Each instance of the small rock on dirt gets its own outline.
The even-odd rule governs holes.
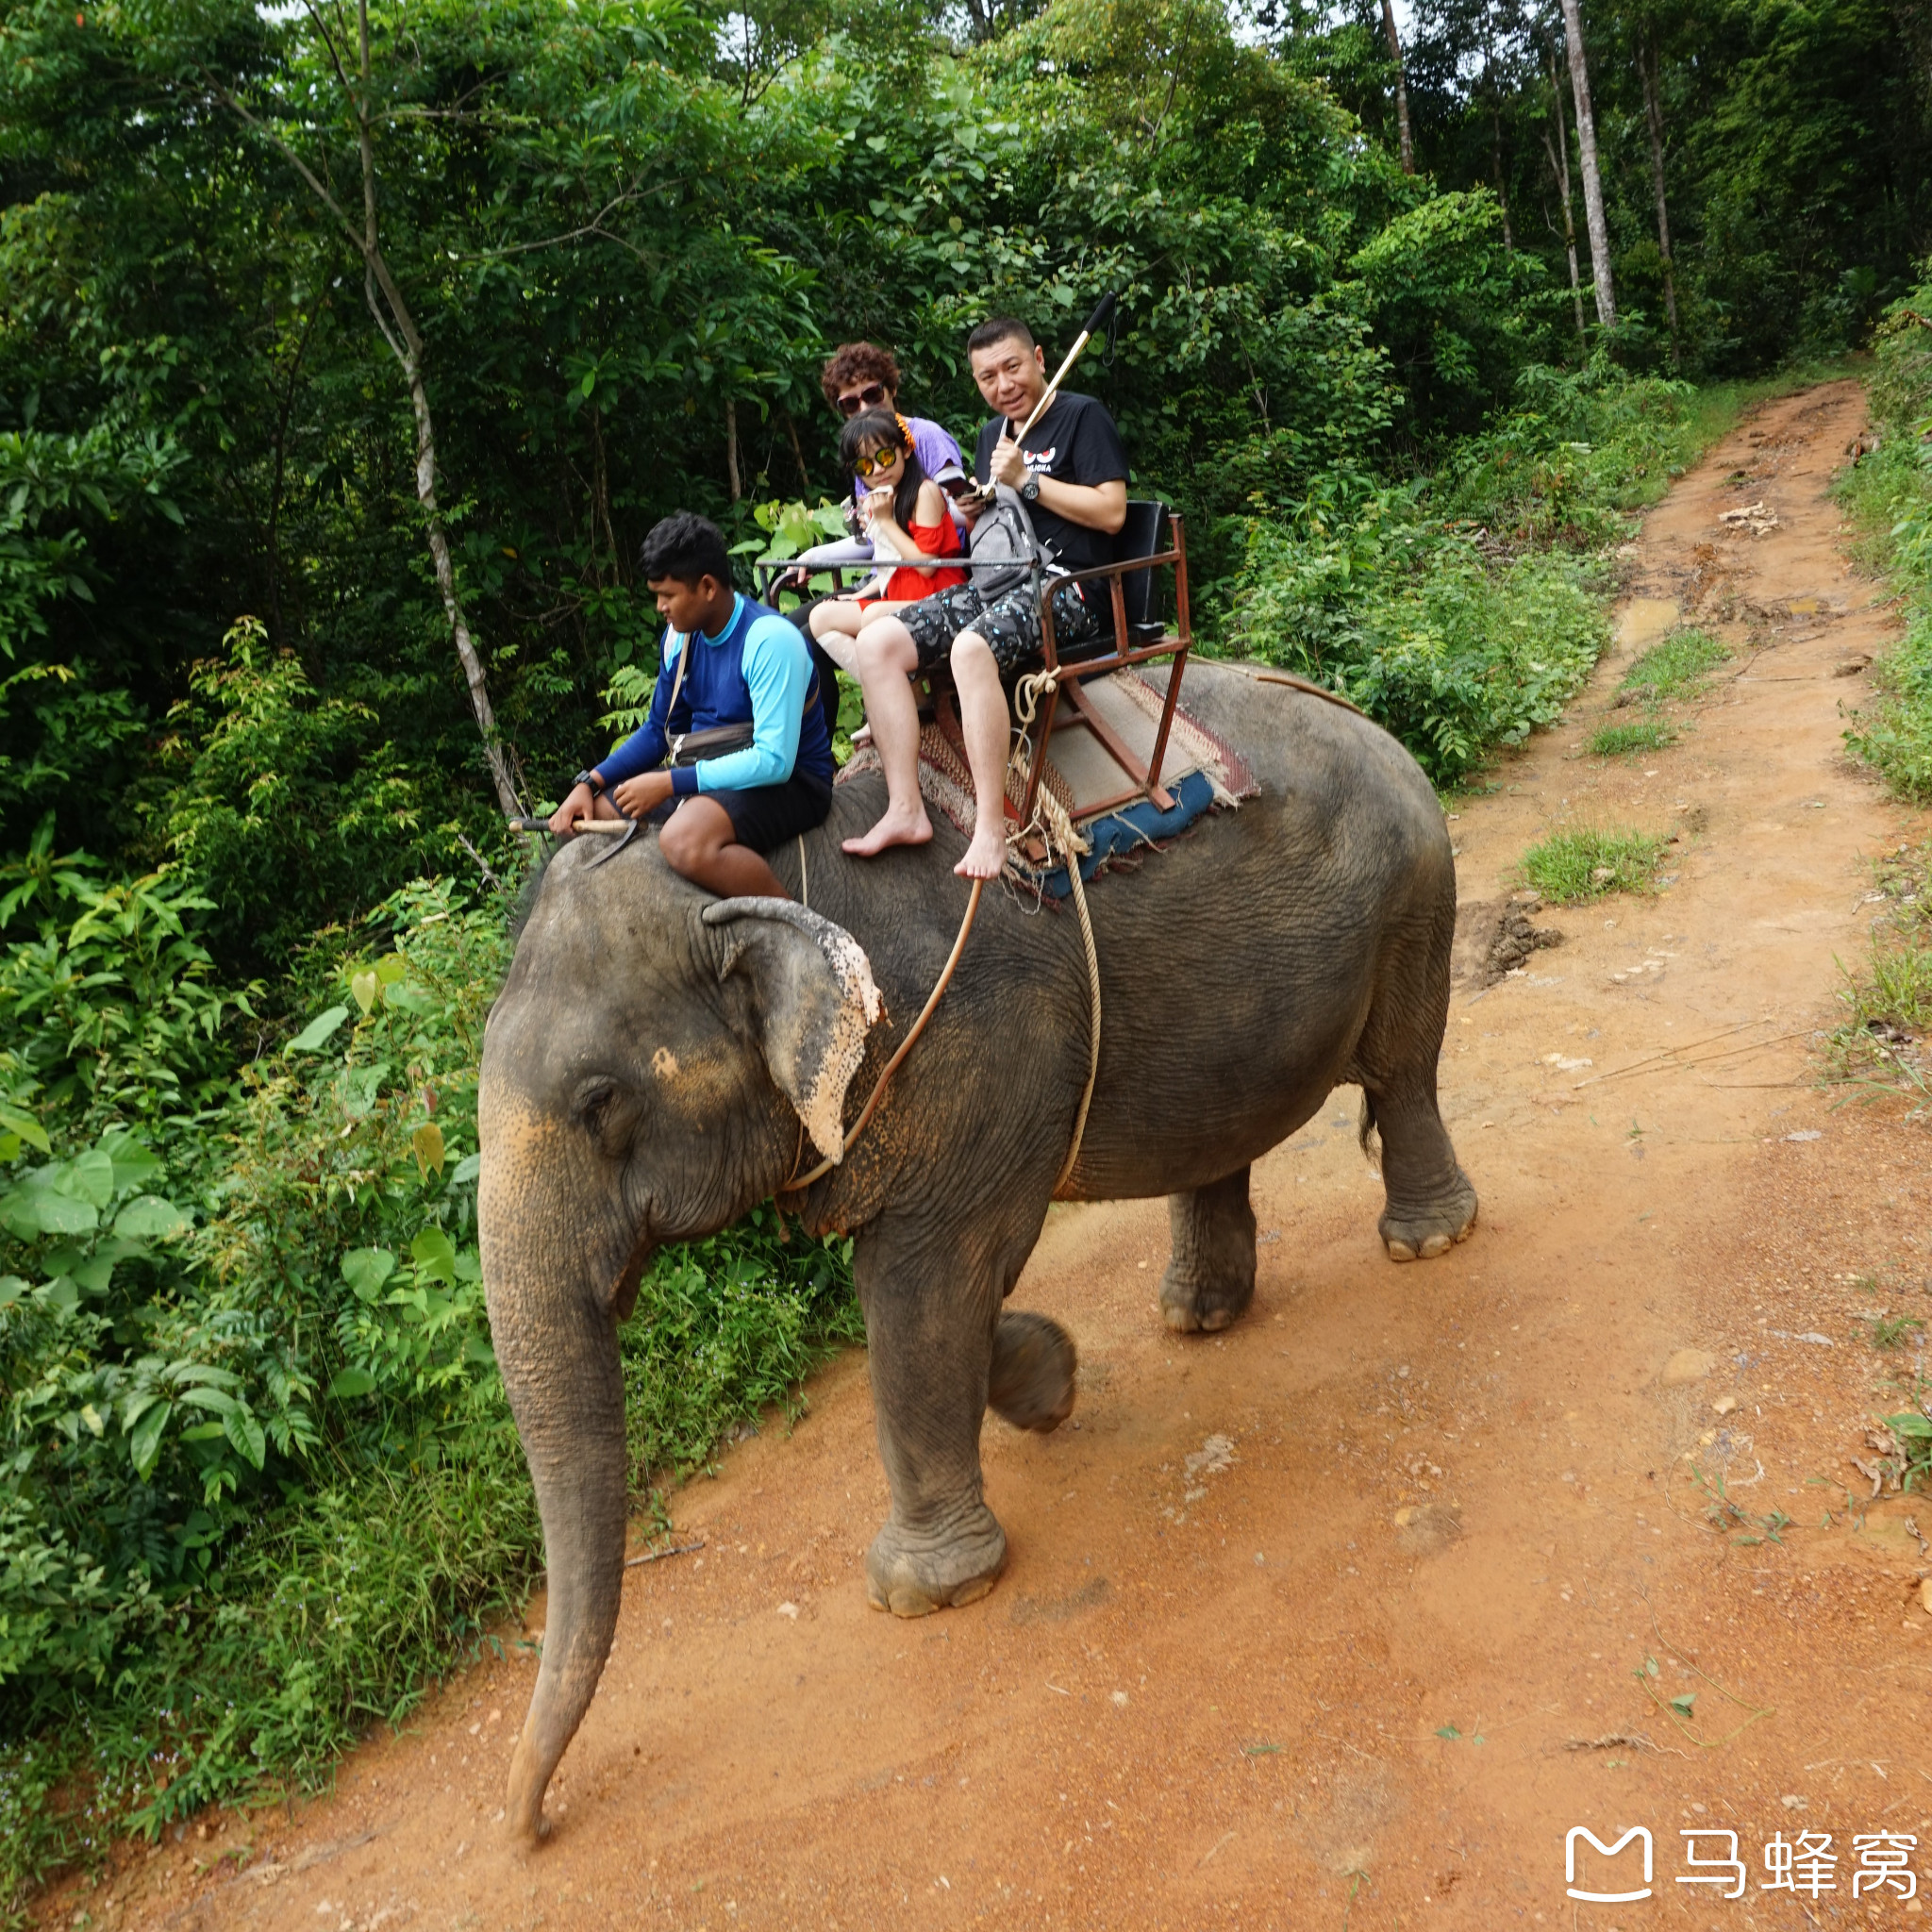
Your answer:
[[[1690,1348],[1684,1348],[1676,1351],[1671,1356],[1662,1372],[1660,1380],[1663,1387],[1688,1386],[1703,1380],[1715,1366],[1715,1357],[1707,1352]]]
[[[1406,1506],[1395,1513],[1397,1546],[1407,1556],[1424,1557],[1438,1553],[1458,1539],[1463,1532],[1459,1518],[1448,1507],[1432,1503],[1417,1506]]]
[[[1919,1595],[1920,1607],[1928,1616],[1932,1616],[1932,1576],[1921,1579],[1919,1587]]]

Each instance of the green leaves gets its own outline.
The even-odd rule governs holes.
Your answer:
[[[335,1033],[348,1014],[348,1007],[338,1005],[328,1008],[312,1020],[288,1044],[284,1051],[289,1054],[318,1052]],[[362,1002],[359,987],[357,998],[366,1014],[370,1006]]]
[[[364,1248],[351,1251],[343,1257],[341,1266],[341,1274],[358,1299],[367,1304],[373,1304],[394,1271],[396,1258],[385,1249]]]
[[[116,1217],[113,1227],[117,1235],[136,1239],[171,1239],[189,1230],[190,1223],[187,1214],[174,1204],[155,1195],[144,1194],[128,1201]]]

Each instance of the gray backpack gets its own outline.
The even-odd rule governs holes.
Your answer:
[[[1046,573],[1052,564],[1051,556],[1035,533],[1024,503],[1010,486],[997,484],[992,501],[980,514],[969,536],[969,549],[974,567],[970,576],[974,589],[989,602]]]

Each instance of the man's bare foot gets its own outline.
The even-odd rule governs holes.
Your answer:
[[[868,833],[858,838],[843,841],[842,851],[855,856],[873,856],[891,846],[924,844],[933,838],[933,829],[923,805],[915,805],[909,812],[901,812],[891,807]]]
[[[1006,846],[1001,831],[983,827],[976,830],[966,853],[954,868],[956,874],[968,878],[991,879],[998,877],[1006,861]]]

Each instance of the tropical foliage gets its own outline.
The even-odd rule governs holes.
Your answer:
[[[816,373],[833,344],[866,335],[899,356],[903,406],[969,432],[980,411],[960,346],[971,321],[1012,309],[1056,352],[1108,287],[1122,319],[1079,375],[1118,417],[1142,489],[1186,513],[1201,637],[1331,682],[1396,731],[1444,786],[1553,717],[1601,648],[1608,553],[1718,419],[1698,379],[1846,346],[1911,281],[1924,233],[1924,23],[1913,3],[1589,8],[1622,322],[1585,333],[1562,238],[1546,10],[1427,0],[1406,56],[1418,169],[1400,164],[1381,9],[1224,8],[1208,0],[789,0],[730,14],[696,0],[0,1],[0,1913],[47,1867],[266,1782],[312,1783],[359,1732],[403,1712],[518,1600],[541,1553],[482,1311],[475,1224],[476,1050],[528,855],[502,829],[506,802],[537,805],[636,714],[656,667],[658,622],[633,559],[653,521],[680,506],[717,517],[734,545],[790,553],[838,525],[836,433]],[[659,1256],[625,1337],[637,1492],[700,1467],[728,1427],[794,1400],[803,1373],[858,1329],[843,1243],[787,1240],[769,1208],[713,1241]],[[1860,741],[1909,789],[1931,783],[1910,648]],[[1875,468],[1909,561],[1926,491],[1913,435],[1891,433]],[[1911,296],[1886,339],[1887,409],[1908,431],[1927,405]],[[1677,319],[1667,317],[1642,73],[1660,107]]]

